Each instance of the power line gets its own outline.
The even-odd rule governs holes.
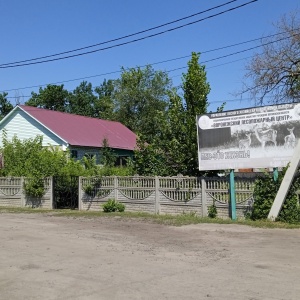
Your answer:
[[[1,66],[0,67],[2,69],[10,68],[19,67],[38,64],[55,61],[71,58],[85,55],[118,47],[133,43],[150,38],[157,36],[186,27],[211,18],[224,14],[242,7],[253,3],[259,1],[257,0],[253,0],[243,4],[226,10],[195,21],[175,27],[156,33],[139,38],[133,40],[102,48],[85,52],[66,56],[62,57],[38,61],[36,62],[32,62],[17,64],[12,63]]]
[[[232,0],[230,1],[225,3],[193,14],[188,16],[184,17],[159,25],[143,30],[130,34],[116,38],[107,41],[101,42],[91,45],[75,49],[62,52],[44,56],[14,62],[2,64],[0,64],[0,66],[12,65],[14,64],[28,62],[43,59],[57,56],[61,55],[75,52],[91,48],[102,45],[121,40],[127,38],[131,37],[144,33],[160,28],[179,22],[196,16],[207,12],[216,9],[234,2],[239,1],[237,0]]]
[[[235,62],[236,62],[248,59],[254,56],[248,56],[240,59],[239,59],[224,63],[208,67],[206,67],[206,69],[210,69],[219,67],[224,65],[231,64]],[[175,75],[170,77],[171,79],[177,77],[182,76],[182,74],[177,74],[179,75]]]
[[[246,52],[252,50],[277,42],[284,40],[290,37],[285,37],[280,39],[279,39],[275,41],[271,41],[267,43],[264,43],[264,44],[252,47],[242,50],[232,53],[221,56],[211,59],[201,62],[201,64],[202,64],[213,61],[217,60],[231,56]],[[182,69],[186,68],[187,66],[183,67],[181,67],[166,71],[169,72],[167,73]],[[293,36],[298,35],[300,34],[296,34]]]
[[[34,88],[45,86],[49,84],[55,85],[56,84],[66,83],[81,80],[87,79],[120,73],[121,71],[119,70],[117,71],[113,71],[105,73],[93,75],[77,78],[49,83],[30,86],[18,88],[9,89],[0,91],[1,92],[6,92],[25,89]],[[285,32],[281,32],[279,33],[278,33],[266,36],[245,41],[233,44],[212,49],[201,52],[201,54],[204,54],[221,50],[226,49],[237,46],[264,39],[277,36],[280,35],[287,33]],[[257,46],[253,47],[237,52],[232,53],[215,59],[226,58],[224,57],[230,56],[264,46],[268,44],[277,42],[287,38],[289,37],[287,37]],[[150,65],[155,65],[190,57],[190,55],[185,55],[187,56],[183,56],[166,60],[161,61],[147,64]],[[186,68],[187,67],[183,67],[176,69],[168,71],[168,72],[173,71],[180,69]],[[147,66],[148,65],[139,65],[141,66],[136,66],[140,68]],[[204,63],[209,61],[205,61],[201,63]],[[299,34],[294,34],[297,35]],[[126,68],[129,69],[131,68]]]
[[[217,67],[228,64],[243,60],[247,59],[248,58],[252,57],[253,56],[249,56],[241,59],[239,59],[225,63],[217,65],[211,67],[207,67],[207,69],[209,69]],[[29,98],[27,97],[32,97],[32,95],[18,95],[17,97],[24,97]],[[16,98],[16,96],[6,96],[6,98],[8,98],[12,99]],[[167,71],[165,72],[169,72],[177,70],[177,69],[173,69],[173,70]],[[182,74],[171,77],[172,78],[179,76],[182,76],[180,75]],[[187,68],[187,66],[183,67],[178,69],[180,69]],[[72,90],[67,90],[68,92],[72,92]],[[33,86],[36,87],[41,87],[39,86]],[[12,89],[15,90],[20,90],[18,89]],[[210,61],[205,61],[208,62]],[[176,86],[179,87],[181,86]],[[120,72],[119,70],[118,72]]]

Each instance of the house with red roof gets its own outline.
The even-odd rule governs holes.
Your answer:
[[[5,130],[9,141],[15,135],[22,140],[30,138],[34,138],[38,135],[43,135],[43,146],[58,146],[64,150],[69,149],[73,157],[80,159],[84,156],[96,156],[98,163],[100,158],[100,149],[105,138],[108,141],[109,147],[113,149],[117,156],[120,165],[124,159],[133,155],[133,151],[136,145],[136,135],[124,125],[119,122],[100,119],[82,116],[23,105],[18,105],[4,118],[0,121],[0,131]],[[2,140],[0,137],[0,144],[2,147]]]

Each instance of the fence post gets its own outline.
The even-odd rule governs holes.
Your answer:
[[[49,180],[51,181],[49,183],[50,187],[49,185],[50,193],[50,200],[49,198],[50,202],[50,209],[53,209],[53,192],[54,194],[53,185],[53,176],[50,176]]]
[[[78,209],[79,211],[83,209],[82,204],[82,178],[80,175],[78,178],[79,181],[78,186]]]
[[[230,171],[230,200],[231,214],[231,218],[232,220],[236,220],[236,203],[235,188],[234,171],[232,168]]]
[[[118,180],[117,176],[114,176],[114,186],[115,200],[118,201]]]
[[[21,207],[25,207],[25,198],[24,183],[24,177],[21,177],[21,184],[20,188],[21,194],[21,202],[20,200],[21,204]]]
[[[201,191],[202,207],[202,217],[207,217],[207,207],[206,190],[206,182],[204,178],[202,178],[201,181]]]
[[[159,195],[159,177],[157,176],[155,176],[155,214],[160,214],[160,210]]]

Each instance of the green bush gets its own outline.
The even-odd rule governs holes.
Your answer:
[[[286,171],[286,167],[282,172],[279,173],[279,179],[275,182],[272,175],[267,173],[257,179],[255,183],[253,195],[254,195],[254,202],[251,214],[251,220],[267,219],[269,213]],[[295,223],[300,222],[300,209],[298,200],[298,196],[295,192],[300,189],[300,183],[299,176],[296,176],[289,190],[284,203],[277,219],[279,221],[290,223]]]
[[[30,196],[36,198],[41,198],[45,193],[44,180],[40,178],[30,178],[32,179],[28,179],[24,184],[24,188],[26,196]]]
[[[83,189],[84,191],[87,195],[92,196],[94,191],[94,186],[90,184],[89,184],[85,186],[83,186]]]
[[[208,207],[208,217],[212,218],[216,218],[217,216],[217,208],[215,204],[214,204]]]
[[[109,199],[102,207],[104,212],[124,212],[125,210],[125,205],[119,202],[114,199]]]

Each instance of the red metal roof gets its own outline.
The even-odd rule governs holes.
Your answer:
[[[99,119],[60,112],[23,105],[19,105],[20,108],[61,138],[71,145],[76,146],[101,147],[104,139],[106,138],[110,147],[112,148],[134,150],[136,143],[136,135],[124,125],[119,122]]]

